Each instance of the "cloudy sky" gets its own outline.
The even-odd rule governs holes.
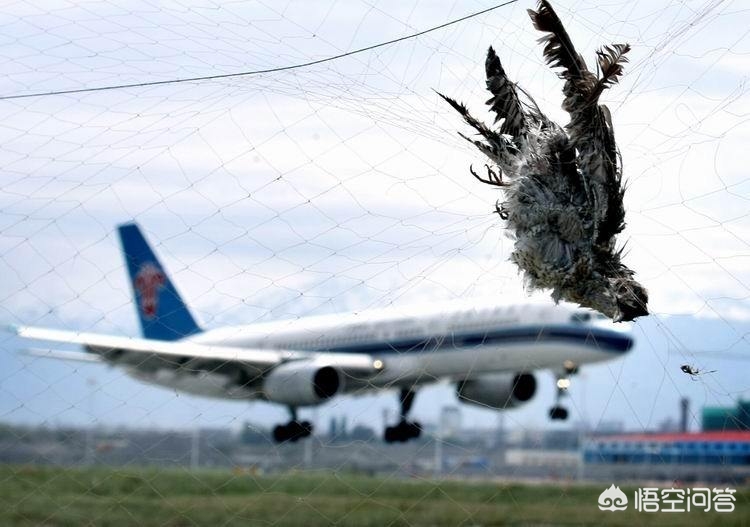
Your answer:
[[[488,1],[432,2],[409,1],[223,2],[215,4],[126,2],[12,3],[0,13],[0,160],[0,322],[136,335],[137,327],[114,231],[116,224],[134,219],[141,224],[205,327],[436,300],[496,299],[500,304],[527,300],[517,271],[506,260],[513,246],[492,208],[499,193],[472,180],[467,167],[484,160],[454,132],[466,129],[433,89],[461,99],[478,115],[484,115],[483,64],[487,46],[494,45],[509,75],[528,91],[550,117],[564,123],[559,80],[545,65],[526,11],[533,2],[520,1],[426,35],[332,61],[286,71],[197,82],[12,99],[2,97],[270,69],[318,60],[407,35],[495,5]],[[629,184],[627,199],[627,263],[649,289],[653,316],[635,325],[638,349],[623,361],[586,370],[574,389],[575,417],[592,421],[624,420],[630,427],[645,428],[672,414],[680,395],[689,395],[696,405],[729,403],[750,389],[742,375],[750,317],[750,183],[743,154],[749,141],[750,14],[741,1],[602,2],[561,0],[554,4],[583,56],[591,60],[598,45],[628,41],[634,49],[623,81],[603,95],[611,110]],[[284,412],[264,405],[240,405],[196,399],[141,385],[116,370],[18,357],[19,341],[4,336],[0,420],[26,422],[86,422],[91,412],[104,423],[223,424],[282,418]],[[335,402],[319,410],[319,419],[347,412],[353,419],[396,406],[387,396]],[[510,413],[511,422],[541,425],[552,394],[551,380],[531,407]],[[421,395],[415,411],[428,418],[453,399],[449,387],[436,387]],[[694,382],[673,370],[686,361],[720,371]],[[469,422],[494,424],[494,413],[466,410]]]

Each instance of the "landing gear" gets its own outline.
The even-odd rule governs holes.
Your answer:
[[[549,412],[549,416],[551,420],[567,420],[568,416],[568,410],[564,407],[555,405],[551,408]]]
[[[400,397],[401,413],[401,417],[399,423],[394,426],[390,426],[385,429],[384,437],[385,443],[404,442],[418,438],[421,434],[421,424],[417,422],[411,422],[407,421],[408,414],[413,404],[415,393],[411,388],[407,389],[402,389]]]
[[[297,417],[296,408],[290,408],[291,420],[285,424],[276,426],[273,430],[273,438],[275,442],[280,443],[288,441],[295,442],[311,435],[313,428],[312,424],[308,421],[298,421]]]
[[[571,383],[570,376],[578,372],[578,366],[570,361],[566,361],[564,364],[564,369],[562,373],[558,375],[556,382],[557,391],[555,404],[549,411],[549,418],[552,420],[567,420],[569,415],[568,409],[561,405],[561,399],[566,395]]]
[[[385,429],[384,439],[386,443],[399,442],[403,442],[420,437],[421,432],[421,425],[416,422],[409,422],[402,420],[395,426],[390,426]]]
[[[307,421],[290,421],[289,423],[276,426],[273,431],[273,437],[275,442],[279,443],[287,441],[295,442],[301,439],[309,436],[312,432],[312,424]]]

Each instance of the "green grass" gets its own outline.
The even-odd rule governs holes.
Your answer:
[[[473,526],[480,525],[750,525],[750,489],[738,490],[735,513],[640,513],[633,510],[612,513],[599,511],[596,505],[598,494],[608,485],[588,486],[557,484],[532,485],[376,478],[327,472],[317,473],[292,473],[261,477],[224,471],[164,469],[67,468],[0,466],[0,525],[99,525],[210,526],[233,525],[251,526],[320,525],[384,526],[419,525]],[[632,501],[632,489],[624,489]]]

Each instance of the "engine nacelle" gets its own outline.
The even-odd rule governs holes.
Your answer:
[[[499,409],[506,409],[515,407],[530,400],[535,395],[537,384],[534,375],[529,373],[498,373],[494,374],[486,374],[459,382],[457,386],[457,396],[461,402]]]
[[[321,366],[310,361],[291,361],[274,368],[264,379],[263,390],[267,399],[270,401],[291,406],[308,406],[321,404],[338,393],[343,384],[342,374],[337,369],[331,366]]]

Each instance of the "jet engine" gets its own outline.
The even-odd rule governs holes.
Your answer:
[[[264,379],[263,388],[266,398],[270,401],[291,406],[309,406],[321,404],[338,393],[343,384],[342,374],[337,369],[331,366],[322,366],[311,361],[292,361],[280,365],[273,369]]]
[[[493,374],[486,374],[459,382],[457,386],[457,396],[461,402],[498,409],[506,409],[515,407],[529,401],[535,395],[537,383],[534,375],[529,373],[497,373]]]

